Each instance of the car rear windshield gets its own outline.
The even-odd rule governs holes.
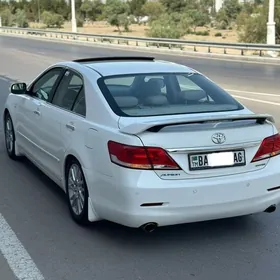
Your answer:
[[[123,75],[111,76],[103,77],[98,80],[98,84],[100,89],[111,108],[119,116],[139,117],[182,114],[218,112],[241,110],[244,107],[239,103],[224,90],[204,76],[197,73],[158,73],[156,74],[145,74]]]

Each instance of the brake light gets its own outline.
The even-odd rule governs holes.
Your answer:
[[[175,161],[168,155],[166,151],[161,148],[153,147],[142,147],[125,145],[120,143],[112,142],[114,141],[108,141],[108,148],[111,160],[114,163],[121,166],[136,169],[159,170],[163,169],[168,170],[176,169],[175,170],[181,169]]]
[[[275,135],[268,137],[263,140],[259,149],[253,159],[252,162],[254,162],[266,159],[280,154],[280,134],[275,134]]]

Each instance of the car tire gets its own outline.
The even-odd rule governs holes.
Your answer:
[[[19,158],[20,157],[16,155],[15,150],[15,137],[14,128],[11,116],[10,115],[8,111],[5,115],[4,122],[4,129],[5,141],[6,151],[9,157],[14,160],[18,160]]]
[[[72,217],[75,222],[80,225],[86,225],[89,223],[88,216],[88,196],[89,198],[88,190],[85,178],[80,163],[76,159],[72,158],[67,164],[65,175],[66,190],[68,206]]]

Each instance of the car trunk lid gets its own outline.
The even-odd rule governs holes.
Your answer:
[[[159,147],[165,149],[173,160],[180,166],[182,170],[156,170],[157,175],[163,179],[190,179],[230,175],[256,171],[265,167],[269,159],[254,163],[251,162],[257,151],[263,139],[273,134],[274,132],[273,120],[272,116],[264,114],[227,114],[222,113],[199,115],[191,115],[173,118],[163,117],[136,118],[127,118],[121,117],[119,121],[120,132],[127,134],[134,135],[140,138],[144,146],[155,147]]]

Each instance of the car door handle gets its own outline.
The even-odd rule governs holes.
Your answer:
[[[39,116],[41,115],[40,111],[36,110],[34,111],[33,112],[33,113]]]
[[[72,131],[76,130],[75,129],[75,126],[72,124],[66,124],[66,128]]]

